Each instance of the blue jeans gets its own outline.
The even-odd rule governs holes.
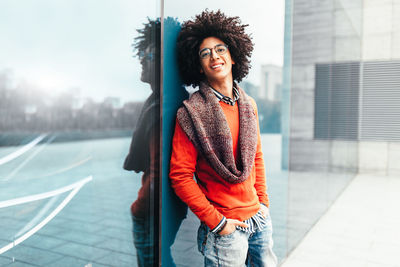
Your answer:
[[[132,215],[133,229],[133,238],[137,256],[137,262],[139,267],[151,267],[157,265],[154,254],[155,247],[154,242],[154,223],[153,219],[139,218]],[[176,266],[173,260],[171,253],[171,247],[175,240],[176,235],[180,227],[183,217],[177,217],[179,218],[169,225],[169,238],[167,238],[163,244],[163,246],[167,246],[169,250],[165,254],[163,260],[163,265],[172,267]]]
[[[133,239],[137,254],[138,267],[154,266],[154,236],[152,224],[152,221],[143,218],[139,218],[132,215],[133,229]]]
[[[261,230],[257,229],[256,233],[250,234],[243,231],[237,230],[230,234],[222,236],[218,234],[211,233],[209,228],[205,224],[201,224],[198,230],[198,249],[204,256],[204,265],[207,267],[241,267],[245,266],[268,267],[276,267],[277,263],[277,259],[272,250],[273,243],[272,236],[272,226],[270,216],[267,217],[268,226]]]

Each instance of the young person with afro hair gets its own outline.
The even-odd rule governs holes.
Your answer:
[[[247,25],[243,25],[238,17],[228,17],[220,11],[215,12],[206,10],[192,20],[184,22],[177,41],[178,61],[180,72],[185,85],[200,86],[178,111],[172,146],[170,169],[171,184],[177,194],[201,221],[198,231],[198,249],[204,256],[206,266],[276,266],[276,257],[272,251],[273,241],[265,172],[258,121],[257,108],[254,100],[247,95],[237,84],[248,74],[253,44],[249,35],[244,32]]]

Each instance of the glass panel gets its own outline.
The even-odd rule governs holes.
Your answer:
[[[162,117],[162,138],[163,142],[162,149],[163,156],[162,165],[163,169],[162,178],[162,223],[161,227],[162,231],[162,253],[161,257],[163,266],[174,266],[174,260],[171,253],[171,247],[174,242],[179,229],[183,220],[187,214],[187,206],[182,202],[178,198],[174,193],[170,185],[169,176],[169,165],[170,161],[172,137],[174,132],[176,112],[182,101],[188,97],[187,93],[181,82],[176,65],[176,39],[180,29],[180,22],[175,18],[167,17],[163,19],[163,28],[164,32],[163,41],[163,72]]]
[[[160,1],[147,1],[139,5],[134,1],[22,1],[5,0],[0,3],[0,128],[0,266],[136,266],[139,258],[146,257],[153,261],[158,259],[158,228],[159,134],[160,20]],[[134,237],[133,241],[131,210],[135,218]]]
[[[325,212],[358,171],[358,122],[359,118],[358,107],[360,86],[359,82],[360,72],[359,68],[361,52],[361,15],[362,1],[286,1],[288,26],[285,32],[285,77],[284,88],[290,92],[290,111],[285,118],[290,121],[290,129],[285,132],[289,139],[289,155],[288,220],[288,250],[292,250]]]
[[[281,119],[282,91],[283,41],[284,17],[284,1],[278,1],[267,3],[263,1],[252,1],[252,8],[243,8],[243,5],[234,5],[229,1],[202,1],[188,6],[185,1],[177,0],[165,1],[164,10],[164,17],[177,17],[182,22],[192,18],[207,8],[215,11],[219,9],[229,16],[239,16],[242,22],[249,25],[247,30],[252,36],[255,45],[251,60],[252,67],[248,76],[238,85],[257,101],[263,151],[266,168],[268,191],[271,205],[270,210],[274,228],[274,250],[280,260],[287,254],[287,239],[286,235],[287,229],[287,183],[288,175],[282,166],[287,160],[281,160],[289,155],[283,151],[283,141],[281,133],[282,124]],[[197,231],[201,221],[190,211],[189,211],[176,236],[175,242],[172,247],[172,256],[177,266],[203,266],[203,257],[197,248]],[[164,196],[167,189],[167,194],[172,194],[171,190],[163,187],[163,237],[171,228],[166,225],[171,221],[164,218],[173,210],[176,202],[169,202],[173,196]],[[179,92],[180,84],[173,80],[175,88],[166,89],[167,84],[164,80],[164,98],[170,93],[182,96]],[[170,78],[166,73],[172,69],[175,75],[173,79],[177,79],[177,62],[164,66],[164,79]],[[164,28],[164,42],[168,38],[176,39],[177,29],[168,30]],[[175,53],[174,46],[170,45],[170,50],[164,45],[164,59]],[[164,108],[169,107],[171,100],[164,99]],[[192,93],[197,88],[185,88]],[[169,159],[169,155],[164,154],[163,160]],[[174,112],[176,112],[176,102],[173,102]],[[164,137],[162,142],[168,142]],[[164,205],[171,205],[169,208]],[[163,112],[163,116],[167,113]]]

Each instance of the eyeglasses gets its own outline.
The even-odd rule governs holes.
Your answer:
[[[211,56],[211,50],[214,49],[214,50],[218,55],[222,55],[225,54],[228,50],[228,46],[224,44],[219,44],[212,48],[205,48],[201,50],[200,49],[199,55],[201,59],[205,59]]]
[[[138,54],[140,60],[144,58],[145,60],[152,61],[154,59],[155,55],[151,52],[140,51]]]

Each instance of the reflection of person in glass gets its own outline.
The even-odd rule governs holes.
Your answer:
[[[154,238],[158,238],[158,234],[154,232],[158,223],[155,219],[155,214],[158,214],[157,200],[155,198],[158,193],[158,181],[160,172],[159,167],[160,145],[160,121],[159,117],[160,107],[160,43],[160,38],[161,24],[159,20],[150,20],[145,25],[143,29],[138,30],[139,35],[135,40],[134,47],[136,50],[142,66],[141,81],[150,84],[152,93],[144,103],[132,139],[129,153],[124,162],[124,169],[139,172],[143,172],[142,181],[142,185],[139,191],[136,201],[131,205],[131,209],[133,224],[133,231],[134,245],[136,246],[138,266],[152,266],[156,263],[155,258],[158,249]]]
[[[202,222],[198,230],[198,248],[205,258],[205,266],[276,266],[276,257],[272,251],[272,227],[269,212],[269,200],[266,191],[266,180],[259,128],[256,103],[237,84],[247,75],[250,68],[250,58],[253,47],[251,39],[244,31],[247,25],[242,25],[238,17],[227,17],[221,12],[204,11],[193,20],[184,22],[178,38],[178,62],[183,82],[187,85],[199,86],[199,90],[186,100],[178,111],[172,149],[170,176],[175,192],[191,209]],[[194,173],[197,183],[193,178]]]

